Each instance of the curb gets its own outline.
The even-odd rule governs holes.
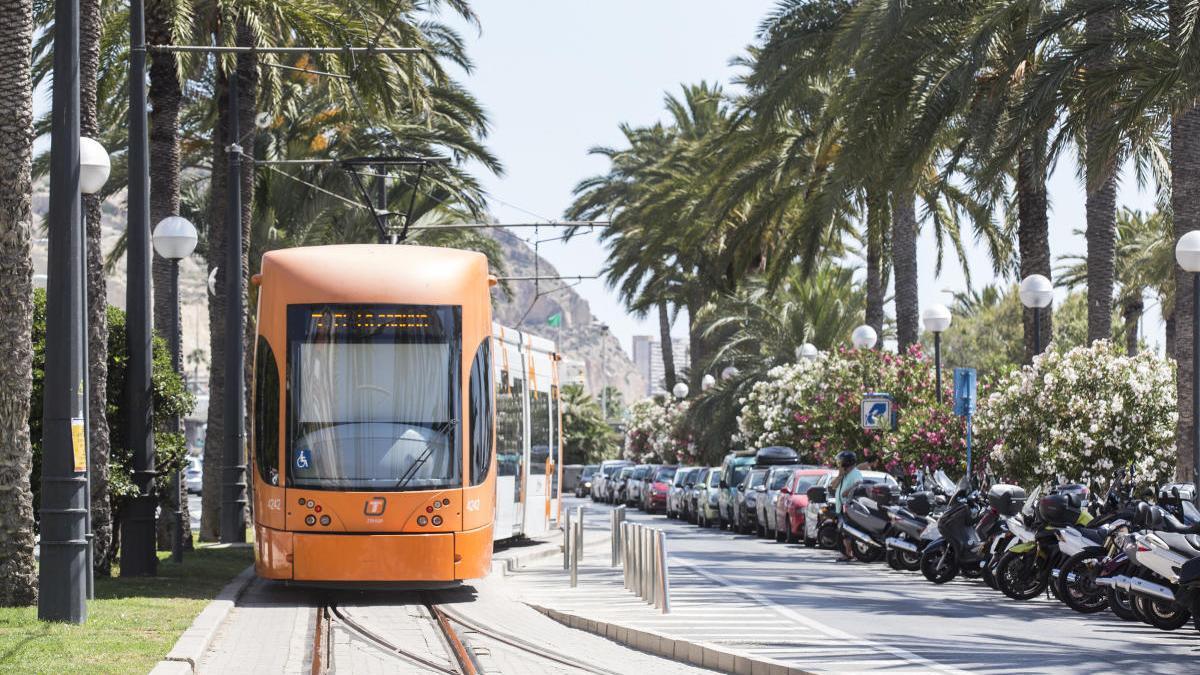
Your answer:
[[[566,626],[609,639],[629,647],[678,662],[739,675],[814,675],[810,672],[781,662],[752,655],[739,651],[673,637],[652,631],[628,627],[544,607],[534,604],[528,604],[531,608]]]
[[[214,639],[217,630],[226,618],[238,599],[255,578],[254,566],[250,565],[225,586],[218,594],[195,618],[189,628],[184,631],[167,655],[157,663],[150,675],[190,675],[195,672],[198,663]]]

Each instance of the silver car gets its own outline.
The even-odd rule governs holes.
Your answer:
[[[184,472],[187,492],[195,494],[200,494],[202,490],[203,474],[203,463],[201,459],[197,457],[188,457],[188,464]]]
[[[666,511],[666,517],[671,518],[683,517],[687,515],[687,509],[685,505],[685,499],[688,482],[694,480],[694,474],[701,470],[697,467],[680,467],[676,472],[668,495]]]
[[[763,538],[776,531],[776,501],[779,496],[779,490],[786,485],[794,472],[799,467],[792,465],[770,467],[762,486],[763,490],[759,495],[755,504],[757,519],[757,534]]]
[[[615,496],[612,492],[612,480],[622,467],[633,464],[627,460],[606,460],[601,463],[599,471],[593,476],[591,492],[591,497],[593,501],[613,502]]]

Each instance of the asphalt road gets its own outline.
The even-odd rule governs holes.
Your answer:
[[[785,613],[793,612],[816,629],[843,633],[896,654],[897,666],[911,666],[923,658],[950,669],[992,673],[1200,673],[1200,635],[1189,624],[1175,632],[1164,632],[1144,624],[1122,621],[1109,612],[1081,616],[1051,598],[1016,603],[981,582],[957,580],[939,587],[926,581],[920,573],[894,572],[883,564],[835,563],[836,553],[699,527],[629,509],[626,518],[667,530],[672,569],[683,567],[700,574],[712,584],[714,603],[727,592],[740,592]],[[570,498],[566,506],[585,505],[588,529],[607,529],[610,506]]]

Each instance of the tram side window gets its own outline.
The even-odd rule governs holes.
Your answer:
[[[471,449],[471,485],[481,484],[487,477],[493,449],[492,422],[492,395],[493,391],[490,338],[484,338],[477,350],[473,363],[470,378],[470,431],[472,440]]]
[[[531,454],[529,471],[531,476],[544,476],[547,469],[547,463],[552,449],[550,435],[550,398],[546,391],[534,391],[530,394],[531,446]]]
[[[260,336],[256,345],[253,408],[254,453],[255,461],[261,479],[269,485],[279,485],[278,466],[280,410],[279,392],[280,378],[274,354],[266,339]]]

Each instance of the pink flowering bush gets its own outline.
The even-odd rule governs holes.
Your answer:
[[[787,445],[796,449],[804,461],[828,464],[842,450],[852,450],[875,468],[898,476],[911,475],[922,467],[963,470],[965,466],[965,428],[962,420],[952,414],[950,377],[947,371],[943,381],[946,403],[937,405],[933,364],[916,345],[905,354],[840,348],[815,360],[773,369],[765,380],[756,384],[745,401],[738,427],[747,446]],[[864,392],[888,393],[895,399],[899,427],[894,431],[869,431],[861,429],[860,408]]]
[[[694,451],[684,423],[687,402],[676,402],[654,398],[647,398],[630,405],[627,417],[623,458],[639,463],[660,462],[689,463],[695,460]]]

